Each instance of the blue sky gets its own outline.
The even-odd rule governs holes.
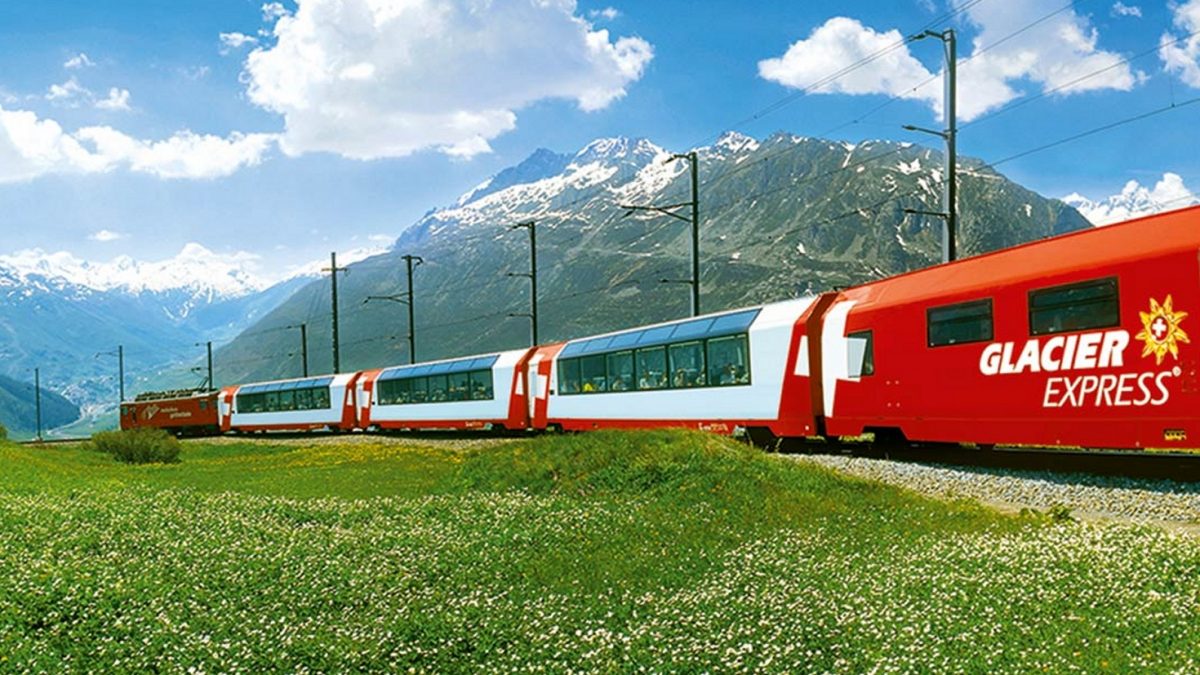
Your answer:
[[[960,111],[973,118],[1107,68],[1067,93],[1052,94],[962,130],[959,152],[992,161],[1112,121],[1200,96],[1200,37],[1200,0],[1180,3],[1081,0],[1072,6],[1029,0],[913,0],[831,3],[660,0],[635,2],[404,2],[384,0],[304,0],[264,6],[263,0],[126,0],[103,3],[49,0],[0,3],[0,199],[5,223],[0,255],[36,248],[101,261],[122,254],[162,260],[194,241],[222,254],[246,251],[261,255],[261,271],[269,275],[338,250],[374,245],[394,236],[431,207],[447,204],[476,183],[541,147],[572,152],[598,136],[644,136],[669,149],[685,150],[732,128],[760,138],[777,130],[819,136],[899,94],[895,103],[833,134],[840,139],[935,140],[901,130],[900,125],[938,126],[939,82],[911,95],[909,84],[941,69],[941,47],[933,41],[914,42],[830,84],[831,91],[802,93],[797,89],[956,9],[957,17],[938,25],[958,30],[960,58],[968,58],[983,45],[1000,43],[961,66]],[[1192,189],[1200,183],[1200,106],[1196,104],[1008,163],[1000,169],[1019,182],[1052,197],[1076,192],[1098,199],[1119,192],[1131,179],[1150,190],[1169,171]],[[752,116],[787,96],[789,103],[755,120]],[[1163,40],[1176,40],[1171,51],[1155,49]]]

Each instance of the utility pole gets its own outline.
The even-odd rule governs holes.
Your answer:
[[[384,300],[408,305],[408,329],[409,363],[416,363],[415,326],[415,310],[413,276],[413,269],[424,262],[420,256],[408,254],[401,256],[406,261],[407,278],[407,287],[406,298],[398,295],[380,296],[368,296],[364,303],[374,300]]]
[[[340,373],[340,355],[339,332],[338,303],[337,276],[338,272],[347,272],[346,268],[338,268],[336,260],[336,252],[331,252],[331,266],[322,270],[331,273],[332,333],[333,374]]]
[[[413,274],[414,267],[423,263],[422,257],[407,254],[401,257],[406,261],[407,277],[407,294],[409,341],[409,363],[416,363],[415,324],[415,316],[414,297]]]
[[[527,316],[531,323],[531,346],[536,346],[539,340],[538,331],[539,322],[538,317],[537,263],[536,228],[536,221],[531,220],[511,226],[509,230],[522,229],[527,229],[529,233],[530,249],[530,271],[526,273],[507,273],[511,277],[527,277],[530,281],[531,286],[530,297],[531,309],[528,314],[518,313],[510,314],[510,316]]]
[[[208,341],[205,343],[195,343],[195,346],[205,345],[207,353],[207,391],[215,391],[215,386],[213,370],[213,362],[212,341]],[[194,371],[199,369],[198,367],[193,369]]]
[[[651,211],[675,218],[691,224],[691,280],[685,283],[691,284],[691,316],[700,315],[700,269],[699,236],[700,212],[699,206],[698,157],[695,151],[673,154],[667,161],[668,163],[681,159],[687,160],[690,166],[691,196],[690,201],[662,206],[618,205],[627,210],[626,217],[638,211]],[[685,206],[690,208],[690,219],[681,215],[675,211]]]
[[[35,367],[35,404],[36,426],[36,437],[39,442],[43,439],[42,429],[42,415],[41,406],[40,383],[40,369]]]
[[[945,220],[945,230],[943,242],[943,262],[949,262],[957,259],[957,232],[958,228],[956,158],[957,113],[956,94],[956,37],[953,29],[948,29],[942,32],[928,30],[909,39],[913,41],[929,38],[937,38],[943,42],[946,65],[944,84],[946,130],[942,131],[926,129],[910,125],[903,126],[905,130],[927,133],[941,137],[945,142],[945,182],[943,188],[943,210],[939,212],[905,209],[907,213],[940,217]]]
[[[123,403],[125,399],[124,386],[124,361],[123,346],[119,345],[116,351],[104,352],[96,353],[95,357],[98,358],[102,356],[116,356],[118,360],[118,383],[119,397],[118,404]]]
[[[307,327],[306,323],[284,326],[285,329],[299,329],[301,338],[302,376],[309,377],[308,362],[307,333]]]

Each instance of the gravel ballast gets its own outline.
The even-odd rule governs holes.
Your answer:
[[[1015,509],[1028,508],[1043,510],[1063,506],[1079,516],[1117,519],[1148,523],[1159,522],[1193,525],[1200,524],[1200,484],[1094,476],[1081,474],[1055,474],[1043,472],[1008,471],[999,469],[954,467],[839,455],[794,455],[796,461],[818,465],[851,475],[909,489],[932,496],[951,499],[964,498]]]

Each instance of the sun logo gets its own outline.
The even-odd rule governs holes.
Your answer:
[[[1190,343],[1188,336],[1178,325],[1187,317],[1189,313],[1173,311],[1172,296],[1168,295],[1161,306],[1153,297],[1150,301],[1150,312],[1139,312],[1144,328],[1135,338],[1145,342],[1142,356],[1155,355],[1157,364],[1161,364],[1167,353],[1178,359],[1178,343]]]

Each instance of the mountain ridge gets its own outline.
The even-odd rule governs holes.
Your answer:
[[[619,137],[594,140],[572,154],[541,150],[469,191],[451,205],[433,209],[399,235],[392,250],[340,280],[344,369],[403,363],[406,359],[404,308],[362,303],[368,295],[389,295],[404,291],[402,253],[425,257],[416,275],[418,360],[516,347],[528,342],[528,321],[511,315],[528,311],[528,281],[509,277],[528,270],[528,237],[508,230],[515,222],[537,221],[541,327],[544,341],[683,316],[687,310],[687,290],[658,280],[687,278],[690,228],[669,216],[629,213],[622,205],[663,205],[684,203],[690,194],[687,162],[646,139]],[[914,144],[867,140],[857,143],[809,138],[781,132],[759,140],[732,131],[696,151],[701,185],[702,289],[704,311],[792,297],[801,292],[854,284],[936,263],[940,250],[941,220],[909,214],[904,209],[935,210],[941,203],[942,153]],[[1076,210],[1015,184],[977,159],[960,158],[960,250],[969,255],[1090,226]],[[238,338],[218,354],[223,382],[292,375],[295,369],[293,337],[273,339],[262,334],[282,325],[309,322],[311,372],[329,369],[328,286],[323,280],[303,288],[251,329],[256,340]]]

